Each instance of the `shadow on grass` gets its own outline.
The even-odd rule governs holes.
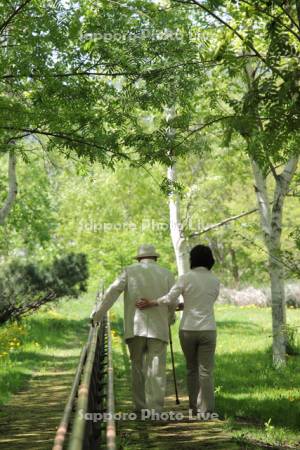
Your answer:
[[[68,372],[64,371],[58,372],[46,371],[34,376],[31,381],[29,390],[23,390],[13,397],[7,406],[0,408],[0,450],[50,450],[53,444],[53,440],[56,428],[60,421],[74,375],[72,371]]]
[[[232,352],[228,348],[228,353],[216,354],[215,383],[217,392],[216,397],[216,406],[219,413],[222,417],[231,416],[237,418],[242,418],[253,424],[262,425],[271,418],[272,425],[281,426],[294,431],[299,429],[300,417],[300,397],[299,393],[300,379],[300,356],[290,357],[286,368],[276,370],[272,367],[271,354],[268,350],[254,352],[241,350]],[[254,323],[230,320],[218,324],[219,334],[218,338],[220,343],[225,332],[232,335],[234,340],[240,332],[251,339],[259,333],[264,333],[262,326]],[[176,370],[180,391],[186,392],[185,384],[186,374],[186,369],[184,357],[180,351],[175,351]],[[126,353],[125,345],[123,342],[123,363],[120,356],[116,364],[118,373],[124,371],[129,372],[129,364]],[[123,334],[123,322],[121,318],[114,322],[113,327],[122,337]],[[177,339],[174,332],[174,338]]]
[[[271,356],[269,352],[246,353],[239,352],[232,354],[217,355],[215,377],[217,386],[220,385],[220,391],[217,396],[217,403],[220,413],[248,419],[254,423],[264,424],[271,418],[272,425],[282,426],[294,431],[299,430],[300,416],[299,388],[300,384],[299,357],[294,357],[289,360],[286,368],[275,370],[271,364]]]
[[[233,330],[234,330],[234,334],[241,333],[246,333],[248,337],[249,336],[257,335],[257,333],[262,331],[263,327],[262,326],[257,324],[244,321],[230,320],[228,320],[224,321],[217,321],[217,329],[223,333],[228,333],[232,334]]]
[[[209,422],[199,424],[199,421],[190,421],[186,417],[179,421],[168,421],[164,422],[146,421],[121,421],[118,425],[118,448],[121,450],[140,450],[144,448],[155,450],[172,450],[176,445],[188,450],[237,450],[246,449],[246,447],[236,443],[231,440],[231,435],[224,431],[223,424],[219,423]],[[128,354],[124,340],[121,338],[120,345],[113,345],[113,355],[114,369],[116,381],[115,389],[116,401],[116,410],[125,412],[132,411],[130,365]],[[184,367],[183,357],[178,352],[177,356],[181,361],[181,367],[179,373],[178,386],[181,394],[186,394],[185,386]],[[122,319],[117,319],[112,323],[112,328],[119,336],[123,337],[123,323]],[[174,396],[172,381],[167,388],[170,392],[166,396]],[[187,405],[184,401],[180,407],[180,411],[187,412]],[[172,374],[169,363],[168,379],[172,380]],[[173,408],[169,400],[167,403],[172,410]],[[176,406],[175,411],[179,411]],[[249,448],[253,449],[253,445]]]
[[[286,368],[278,370],[274,369],[271,364],[271,356],[268,351],[250,352],[235,351],[237,352],[216,355],[215,381],[216,391],[216,409],[222,417],[230,416],[236,418],[243,419],[255,425],[264,425],[271,417],[271,424],[284,427],[293,431],[299,430],[300,416],[300,403],[299,399],[300,373],[299,368],[300,360],[299,356],[290,358]],[[182,353],[176,351],[175,355],[177,376],[181,382],[186,376],[186,367]]]

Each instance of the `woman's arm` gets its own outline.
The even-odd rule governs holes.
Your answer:
[[[137,301],[136,306],[140,309],[145,309],[151,307],[162,305],[173,306],[177,305],[178,299],[179,296],[183,294],[184,288],[184,281],[182,276],[181,276],[170,290],[169,293],[159,298],[154,300],[144,299],[143,298]]]

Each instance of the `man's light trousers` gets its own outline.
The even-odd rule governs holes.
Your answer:
[[[167,343],[159,339],[136,336],[125,341],[129,348],[132,370],[132,391],[135,408],[138,412],[142,409],[154,409],[158,412],[162,410],[164,403],[166,380],[166,353]]]

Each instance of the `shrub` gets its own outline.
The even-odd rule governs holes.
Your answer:
[[[18,260],[12,262],[5,268],[0,276],[0,324],[12,319],[17,319],[30,311],[37,309],[46,303],[64,297],[76,297],[87,289],[88,267],[86,255],[71,253],[63,257],[54,260],[51,265],[44,267],[39,267],[32,263],[24,263]]]

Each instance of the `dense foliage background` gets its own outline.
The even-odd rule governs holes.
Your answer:
[[[1,230],[1,252],[3,263],[17,257],[24,261],[49,264],[57,255],[72,252],[82,252],[86,254],[90,265],[90,286],[95,288],[102,278],[106,284],[112,281],[123,266],[131,263],[136,253],[137,246],[143,242],[153,242],[162,254],[161,263],[176,272],[174,254],[169,231],[168,195],[162,190],[161,185],[166,170],[163,166],[155,165],[150,170],[133,168],[125,164],[119,165],[113,171],[97,165],[90,165],[75,161],[66,162],[58,155],[52,154],[52,159],[45,160],[37,155],[31,157],[29,162],[20,162],[18,169],[20,192],[13,210]],[[225,219],[256,208],[256,200],[247,158],[241,158],[232,150],[225,149],[214,144],[214,154],[201,159],[194,155],[182,159],[178,164],[179,180],[182,191],[181,209],[186,232],[191,246],[199,242],[206,242],[212,246],[217,260],[216,270],[224,285],[228,287],[251,285],[259,286],[268,284],[267,257],[260,231],[257,211],[199,236],[193,235]],[[285,207],[283,243],[289,262],[296,261],[298,252],[295,228],[300,212],[300,206],[297,198],[289,197]],[[288,263],[285,271],[287,279],[298,279]],[[4,187],[5,171],[5,166],[1,170],[1,178]]]

